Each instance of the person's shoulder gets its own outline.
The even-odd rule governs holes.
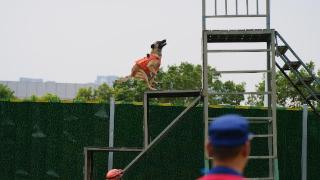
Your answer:
[[[196,180],[243,180],[245,179],[241,176],[234,175],[224,174],[210,174],[212,175],[207,175],[203,176]]]

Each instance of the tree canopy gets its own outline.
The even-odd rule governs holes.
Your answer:
[[[11,90],[8,86],[1,84],[0,85],[0,101],[1,99],[4,100],[9,100],[15,98],[14,95],[14,91]]]
[[[142,102],[144,92],[148,90],[148,88],[142,80],[130,79],[127,81],[115,81],[112,88],[105,84],[100,85],[97,89],[87,88],[80,88],[75,99],[84,101],[101,100],[107,101],[112,95],[116,101],[131,102],[135,101]],[[198,90],[202,88],[202,69],[201,65],[194,65],[183,61],[180,65],[174,65],[168,66],[167,70],[160,69],[155,80],[158,82],[155,87],[159,90]],[[209,66],[208,69],[208,87],[214,92],[221,92],[226,90],[229,92],[235,91],[244,92],[245,88],[245,83],[236,84],[235,82],[231,81],[223,82],[219,80],[220,76],[215,69]],[[208,99],[211,104],[224,104],[239,105],[244,99],[244,95],[234,95],[218,98],[213,95]],[[190,100],[190,98],[161,98],[155,100],[156,102],[177,104],[175,105],[184,104]]]

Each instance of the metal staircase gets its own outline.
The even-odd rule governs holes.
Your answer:
[[[276,109],[276,85],[275,81],[276,75],[276,64],[275,60],[276,52],[276,46],[275,39],[276,31],[270,28],[270,0],[264,0],[265,3],[261,3],[262,1],[257,0],[254,6],[256,9],[250,14],[250,7],[252,7],[248,0],[202,0],[202,32],[203,32],[202,36],[203,76],[203,104],[205,131],[205,141],[208,137],[208,123],[215,120],[216,116],[210,117],[208,113],[208,103],[210,96],[247,95],[264,95],[267,100],[266,106],[268,115],[259,117],[247,117],[250,123],[258,123],[265,126],[268,130],[267,134],[259,134],[255,135],[255,139],[262,138],[266,139],[268,154],[261,154],[248,157],[260,161],[267,161],[269,167],[266,171],[267,177],[263,176],[257,177],[249,177],[249,179],[278,179],[277,142]],[[265,69],[255,70],[239,70],[217,71],[221,74],[234,74],[257,73],[267,73],[266,89],[265,92],[215,92],[208,87],[208,60],[214,60],[207,55],[212,53],[262,53],[266,55],[267,62]],[[266,29],[216,30],[218,27],[209,28],[207,21],[216,18],[265,18]],[[214,49],[208,48],[211,43],[226,43],[230,44],[249,43],[265,43],[266,48],[262,49],[255,48],[247,49]],[[205,166],[209,168],[209,161],[214,159],[205,155]],[[239,7],[246,7],[244,13],[240,13]],[[262,4],[265,8],[265,12],[260,12],[261,6]],[[214,8],[208,8],[206,4],[213,4]],[[232,3],[235,3],[231,9]],[[218,4],[222,5],[222,9]],[[219,59],[220,61],[224,59]]]
[[[320,93],[314,87],[320,87],[320,81],[298,56],[284,39],[278,32],[275,33],[276,47],[276,55],[282,60],[283,66],[280,65],[281,62],[276,61],[276,65],[282,73],[301,96],[304,101],[311,107],[316,114],[320,117],[320,112],[316,109],[316,105],[319,105],[320,101]],[[290,71],[294,76],[288,76]]]

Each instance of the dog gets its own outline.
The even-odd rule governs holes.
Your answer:
[[[162,48],[167,45],[166,40],[167,39],[165,39],[161,41],[157,41],[151,45],[151,50],[150,54],[147,54],[147,56],[141,59],[137,60],[132,68],[131,73],[131,75],[127,76],[126,77],[119,80],[120,82],[124,82],[132,78],[140,79],[145,81],[147,85],[150,90],[156,90],[153,86],[154,83],[156,83],[155,80],[154,80],[159,70],[161,64],[162,54]]]

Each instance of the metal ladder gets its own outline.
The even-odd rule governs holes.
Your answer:
[[[259,1],[261,6],[261,0],[256,0],[256,10],[254,13],[250,13],[249,7],[250,5],[248,0],[214,0],[214,6],[213,11],[211,15],[207,15],[210,10],[206,6],[207,2],[212,0],[202,0],[202,48],[203,70],[203,96],[204,126],[204,140],[206,141],[208,137],[208,125],[210,121],[214,121],[215,117],[209,117],[208,109],[209,103],[209,96],[214,95],[222,96],[233,95],[264,95],[267,99],[266,107],[267,109],[267,116],[255,117],[246,117],[250,123],[259,123],[267,125],[267,134],[259,134],[255,135],[255,138],[267,138],[268,150],[268,154],[251,156],[248,158],[268,161],[268,177],[249,177],[249,179],[278,179],[277,142],[276,109],[276,85],[275,81],[276,75],[276,64],[275,60],[276,50],[275,35],[277,31],[270,29],[270,0],[265,0],[266,11],[263,13],[260,12]],[[267,64],[265,69],[259,70],[239,70],[217,71],[221,74],[232,74],[255,73],[266,73],[267,75],[266,92],[215,92],[208,87],[208,59],[209,61],[208,54],[213,53],[243,53],[265,53],[267,58]],[[266,29],[229,30],[215,30],[207,28],[207,20],[214,18],[253,18],[265,18],[266,24]],[[266,49],[261,49],[209,49],[207,44],[214,43],[266,43]],[[241,6],[240,2],[245,4],[246,9],[243,14],[237,9]],[[205,155],[205,165],[208,169],[210,159],[213,160]],[[235,3],[233,11],[229,9],[231,3]],[[217,7],[218,4],[223,5],[222,9]]]
[[[320,92],[316,92],[315,86],[320,86],[320,81],[298,56],[294,51],[284,39],[278,32],[275,33],[276,45],[276,54],[283,62],[283,66],[280,65],[280,62],[276,62],[276,65],[282,73],[290,83],[297,91],[305,102],[312,108],[315,113],[320,117],[320,113],[315,106],[315,101],[318,105],[320,102]],[[293,73],[294,77],[289,77],[289,72]],[[301,70],[304,70],[305,73],[301,73]],[[293,56],[289,57],[290,52]],[[294,58],[294,60],[290,59]]]

